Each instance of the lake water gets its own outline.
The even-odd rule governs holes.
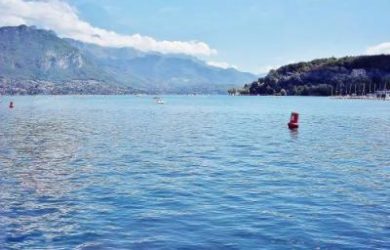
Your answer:
[[[295,97],[164,96],[165,105],[157,105],[150,96],[39,96],[35,97],[3,97],[0,106],[0,249],[262,249],[390,249],[390,103],[382,101],[348,100],[334,100],[327,98]],[[296,132],[288,131],[287,124],[291,110],[300,112],[300,129]],[[12,99],[16,105],[13,110],[8,109],[7,104]]]

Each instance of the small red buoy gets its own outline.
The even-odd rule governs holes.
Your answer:
[[[298,121],[299,123],[299,113],[293,112],[291,114],[290,120],[288,124],[289,129],[297,129],[299,126]]]
[[[11,109],[14,108],[14,105],[12,101],[11,101],[9,105],[10,110]]]

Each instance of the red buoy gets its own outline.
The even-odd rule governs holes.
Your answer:
[[[10,110],[11,109],[14,108],[14,105],[12,101],[11,101],[9,105]]]
[[[299,113],[293,112],[291,114],[290,120],[288,124],[289,129],[297,129],[299,126],[298,121],[299,123]]]

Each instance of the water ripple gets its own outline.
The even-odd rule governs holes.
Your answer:
[[[0,248],[5,249],[241,249],[258,249],[260,245],[268,249],[308,248],[313,249],[390,249],[390,198],[390,106],[384,102],[343,102],[323,98],[189,97],[167,96],[167,105],[155,105],[149,97],[139,98],[126,96],[14,97],[15,110],[0,109]],[[301,129],[292,132],[285,128],[289,113],[294,110],[301,112]]]

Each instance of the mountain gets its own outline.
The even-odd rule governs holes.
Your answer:
[[[363,56],[319,59],[308,62],[304,62],[283,66],[275,70],[271,70],[266,76],[246,85],[240,89],[230,89],[229,94],[260,95],[318,95],[322,96],[355,94],[362,95],[385,89],[390,88],[390,55],[374,55],[372,56]]]
[[[79,50],[62,39],[58,38],[54,32],[28,27],[24,25],[16,27],[6,27],[0,28],[0,89],[1,93],[10,94],[44,94],[51,93],[56,94],[97,93],[103,90],[108,93],[135,91],[130,88],[124,88],[111,76],[104,72],[88,58],[83,55]]]
[[[68,42],[79,49],[85,55],[93,59],[102,69],[115,75],[120,81],[125,82],[130,81],[131,85],[138,89],[148,92],[167,93],[226,93],[226,88],[235,86],[243,81],[248,81],[254,78],[253,74],[241,72],[233,68],[225,69],[209,66],[204,62],[193,57],[182,55],[168,55],[157,53],[145,53],[129,48],[108,48],[95,45],[82,43],[78,41],[67,39]]]
[[[69,39],[61,39],[54,32],[23,25],[16,27],[0,27],[0,93],[7,94],[120,94],[140,92],[147,93],[224,93],[226,89],[256,77],[249,73],[245,73],[232,69],[222,69],[210,66],[204,62],[193,57],[182,55],[169,55],[157,53],[146,53],[130,48],[110,48],[84,43]]]

